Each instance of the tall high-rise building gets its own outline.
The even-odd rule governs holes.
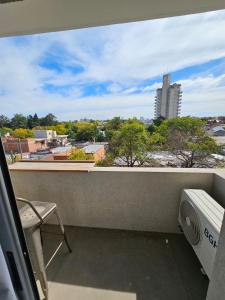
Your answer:
[[[168,118],[175,118],[179,116],[180,110],[181,99],[182,95],[181,88],[181,84],[170,84],[171,78],[171,74],[167,74],[163,76],[163,83],[162,88],[157,89],[155,99],[155,118],[161,117]]]

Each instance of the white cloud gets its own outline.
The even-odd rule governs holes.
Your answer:
[[[183,94],[182,107],[182,115],[208,116],[211,115],[225,115],[225,74],[221,74],[223,75],[217,76],[210,75],[202,77],[195,77],[179,81],[182,85]]]
[[[133,85],[133,81],[148,79],[166,72],[170,72],[184,68],[192,65],[199,64],[218,58],[225,56],[225,44],[223,39],[225,24],[225,11],[179,17],[167,19],[113,26],[108,27],[104,32],[100,32],[100,38],[99,45],[101,49],[100,54],[96,60],[96,53],[92,54],[88,53],[87,62],[83,61],[87,65],[85,76],[99,80],[128,81]],[[84,52],[87,44],[85,43]],[[98,32],[95,37],[98,38]]]
[[[112,93],[118,93],[122,91],[122,90],[121,86],[117,83],[115,83],[111,84],[108,88],[108,91]]]
[[[206,90],[208,90],[217,89],[221,87],[225,87],[225,74],[220,75],[218,76],[214,76],[211,74],[204,76],[197,76],[189,78],[184,80],[180,80],[179,82],[182,86],[184,92],[188,92],[190,90],[194,90],[198,91],[203,92]]]

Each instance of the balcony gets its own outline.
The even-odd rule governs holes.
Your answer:
[[[67,227],[67,232],[72,243],[73,253],[68,255],[66,249],[61,252],[49,268],[47,274],[49,282],[50,296],[50,300],[73,299],[88,300],[99,299],[110,300],[114,299],[129,300],[170,299],[178,300],[183,299],[191,299],[195,300],[205,299],[208,285],[208,279],[202,276],[199,263],[183,236],[176,234],[154,234],[146,232],[142,232],[74,227]],[[47,255],[51,248],[50,239],[46,236],[46,244],[49,247],[43,252]]]
[[[180,195],[183,188],[200,188],[205,190],[215,198],[221,205],[225,205],[225,172],[208,169],[129,168],[97,168],[90,164],[77,165],[73,163],[52,163],[31,162],[27,163],[16,163],[10,167],[11,175],[16,195],[27,199],[56,202],[64,222],[73,250],[71,255],[63,248],[50,266],[47,273],[50,292],[50,300],[73,299],[91,300],[96,299],[110,300],[115,299],[127,300],[170,299],[183,299],[202,300],[206,298],[208,286],[208,279],[201,274],[199,262],[192,249],[184,237],[179,231],[177,219]],[[44,254],[47,259],[56,241],[52,235],[46,234],[44,238]],[[48,231],[56,230],[53,220],[47,227]]]

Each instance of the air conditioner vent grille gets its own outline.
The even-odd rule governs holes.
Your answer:
[[[192,204],[188,201],[185,200],[181,202],[180,212],[181,220],[182,227],[185,235],[189,242],[193,245],[197,245],[199,242],[201,238],[201,229],[199,219],[197,214]]]

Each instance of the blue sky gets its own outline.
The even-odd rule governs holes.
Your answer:
[[[153,113],[155,90],[161,85],[162,75],[168,72],[172,73],[172,80],[182,84],[183,97],[181,111],[182,115],[204,116],[215,115],[225,115],[225,11],[214,12],[178,17],[77,30],[20,37],[2,38],[0,44],[0,114],[5,114],[11,117],[14,113],[32,114],[37,113],[42,116],[50,112],[54,113],[60,120],[71,120],[83,118],[105,119],[120,115],[125,118],[134,116],[138,117],[153,118]]]

